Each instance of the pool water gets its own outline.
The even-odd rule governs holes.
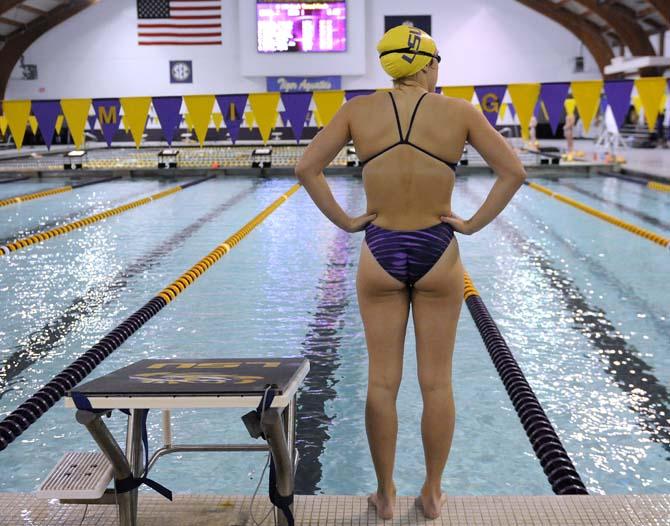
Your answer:
[[[668,250],[524,186],[497,221],[472,237],[458,236],[463,262],[591,493],[657,493],[667,491],[669,476],[670,294]],[[335,228],[320,213],[301,189],[189,288],[140,329],[89,376],[89,380],[144,358],[199,358],[303,355],[311,361],[311,372],[298,397],[300,462],[296,484],[298,493],[361,494],[376,489],[364,428],[367,360],[354,283],[362,233],[350,235]],[[293,179],[226,177],[212,180],[98,223],[0,258],[0,299],[4,315],[0,327],[0,415],[5,415],[291,186]],[[452,495],[552,494],[550,487],[467,310],[463,306],[452,372],[458,421],[442,487]],[[114,181],[0,209],[0,240],[4,242],[149,195],[180,182],[148,179]],[[66,450],[96,450],[93,441],[61,401],[0,455],[0,491],[33,491]],[[252,494],[266,459],[262,453],[211,453],[164,456],[152,472],[152,477],[177,492]],[[539,183],[665,236],[670,233],[670,196],[616,179],[568,177]],[[399,431],[396,479],[399,495],[417,494],[424,476],[419,424],[422,411],[411,326],[406,341],[404,377],[398,399]],[[244,411],[184,411],[173,413],[174,443],[250,441],[239,418]],[[495,179],[487,176],[459,177],[454,195],[454,211],[467,217],[482,203]],[[354,215],[364,210],[365,200],[360,178],[331,177],[329,181],[340,204]],[[3,185],[1,198],[67,183],[63,179]],[[149,414],[150,449],[160,447],[160,413]],[[116,413],[108,422],[114,433],[125,429],[125,418]]]

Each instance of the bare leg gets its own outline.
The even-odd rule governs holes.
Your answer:
[[[463,299],[463,270],[455,238],[435,266],[415,284],[412,296],[412,310],[415,328],[418,372],[424,407],[421,426],[426,468],[426,478],[418,500],[426,517],[432,519],[439,517],[445,499],[441,490],[441,480],[451,446],[455,422],[455,408],[452,390],[452,360],[457,325]]]
[[[404,341],[409,311],[409,296],[405,285],[387,274],[371,254],[367,246],[363,241],[357,279],[358,300],[365,331],[369,362],[369,376],[366,407],[366,428],[370,450],[377,477],[377,492],[369,496],[370,503],[376,507],[379,518],[388,519],[393,518],[393,507],[395,503],[396,490],[393,480],[393,473],[397,434],[397,423],[396,400],[402,374]]]

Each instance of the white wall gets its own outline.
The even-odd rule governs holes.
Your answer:
[[[342,79],[345,89],[384,87],[389,83],[378,63],[374,47],[383,32],[384,15],[432,14],[433,35],[443,57],[439,81],[440,85],[455,84],[570,80],[576,78],[599,78],[600,74],[589,52],[584,50],[586,71],[579,76],[572,74],[573,60],[580,48],[578,40],[565,29],[513,0],[348,0],[351,19],[348,31],[349,49],[345,54],[275,56],[255,53],[256,41],[253,17],[255,0],[222,0],[224,45],[181,48],[137,45],[135,0],[102,0],[43,36],[28,49],[25,55],[26,63],[38,64],[39,78],[35,81],[17,80],[18,70],[14,71],[6,95],[6,99],[125,96],[265,91],[265,79],[257,75],[350,73]],[[194,84],[169,84],[168,61],[178,59],[193,60]]]

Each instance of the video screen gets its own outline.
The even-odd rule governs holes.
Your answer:
[[[346,51],[346,1],[296,2],[268,1],[257,0],[257,23],[258,51],[267,53],[280,52],[339,52]]]

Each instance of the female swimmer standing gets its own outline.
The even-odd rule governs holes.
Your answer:
[[[294,171],[317,206],[335,225],[349,232],[365,231],[357,277],[357,292],[369,356],[367,401],[365,410],[367,435],[378,482],[377,491],[368,498],[382,519],[392,518],[396,490],[393,477],[397,432],[396,399],[402,375],[404,339],[411,305],[415,329],[418,375],[424,405],[421,428],[425,458],[426,478],[417,501],[427,519],[438,517],[445,500],[441,490],[441,479],[451,445],[455,421],[451,376],[455,335],[464,292],[463,271],[454,231],[468,236],[482,229],[503,210],[526,178],[523,166],[503,138],[471,103],[435,94],[440,59],[434,40],[427,34],[410,26],[397,26],[386,33],[377,46],[382,67],[394,80],[393,90],[356,97],[345,104],[308,147]],[[480,152],[498,177],[485,201],[471,219],[463,219],[452,212],[451,197],[455,181],[455,169],[466,140]],[[335,201],[322,171],[351,139],[360,158],[364,159],[363,182],[367,200],[367,214],[350,218]]]

